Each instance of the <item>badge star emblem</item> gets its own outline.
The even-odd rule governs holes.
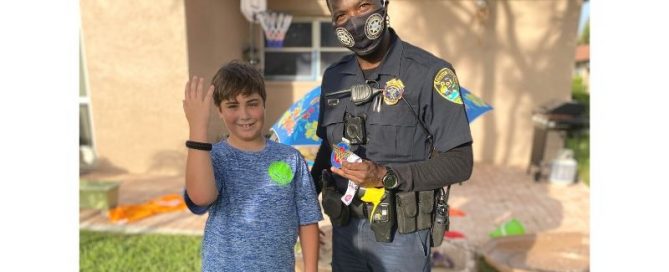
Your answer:
[[[354,44],[354,40],[352,36],[347,30],[342,27],[338,27],[335,31],[338,39],[341,43],[342,44],[347,47],[352,47]]]
[[[376,13],[372,15],[366,20],[365,27],[365,33],[368,39],[373,40],[377,39],[381,34],[383,29],[384,29],[384,22],[383,18],[380,14]]]

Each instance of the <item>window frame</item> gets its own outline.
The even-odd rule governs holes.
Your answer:
[[[82,31],[80,29],[79,38],[79,54],[80,62],[79,60],[80,86],[80,91],[78,97],[79,110],[81,111],[81,106],[86,106],[86,117],[90,126],[87,131],[90,136],[90,147],[97,155],[97,147],[95,138],[94,121],[92,117],[92,105],[90,95],[89,81],[87,69],[87,62],[85,56],[85,49]],[[82,133],[80,130],[79,134],[80,138]]]
[[[332,22],[329,17],[303,16],[298,17],[294,17],[291,23],[311,23],[311,32],[312,36],[311,47],[292,47],[270,48],[266,47],[266,43],[264,33],[261,28],[261,50],[263,74],[266,80],[283,82],[288,81],[318,81],[322,80],[322,74],[320,73],[321,65],[321,53],[336,52],[341,52],[350,53],[350,50],[342,46],[334,47],[321,47],[321,31],[320,27],[323,22],[328,23]],[[303,53],[310,52],[311,56],[311,74],[307,76],[303,75],[265,75],[266,54],[267,52],[276,53]]]

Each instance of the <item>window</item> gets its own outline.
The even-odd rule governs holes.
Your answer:
[[[95,146],[92,127],[90,97],[88,92],[87,77],[85,61],[83,54],[83,44],[80,36],[79,49],[79,112],[80,110],[79,119],[80,123],[79,136],[80,169],[80,174],[90,170],[91,170],[94,165],[96,159],[95,150]]]
[[[80,113],[79,117],[80,125],[79,146],[93,146],[92,128],[91,124],[90,111],[90,98],[88,95],[87,89],[85,69],[84,65],[82,52],[82,48],[80,46],[79,65],[79,103]]]
[[[325,69],[345,55],[350,54],[349,50],[339,44],[332,28],[329,18],[294,18],[286,34],[282,48],[264,48],[264,73],[267,80],[293,80],[314,81],[320,79]]]

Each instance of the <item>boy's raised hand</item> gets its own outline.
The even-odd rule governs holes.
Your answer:
[[[185,90],[185,96],[183,102],[184,111],[192,134],[194,132],[204,133],[206,135],[212,101],[214,86],[211,84],[205,94],[203,87],[204,78],[195,76],[191,80],[186,83]]]

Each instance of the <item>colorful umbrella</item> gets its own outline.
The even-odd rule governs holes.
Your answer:
[[[321,139],[316,135],[316,131],[319,108],[319,103],[321,88],[318,86],[310,91],[303,97],[292,105],[279,119],[271,128],[271,131],[278,142],[290,145],[320,145]]]
[[[270,129],[272,139],[278,142],[290,145],[297,149],[304,157],[309,167],[313,166],[315,156],[322,140],[316,134],[316,130],[318,118],[320,94],[321,90],[320,86],[317,86],[296,102],[288,109]]]
[[[472,123],[476,118],[493,109],[492,106],[486,103],[480,98],[471,93],[470,91],[463,87],[460,88],[460,89],[469,123]]]

